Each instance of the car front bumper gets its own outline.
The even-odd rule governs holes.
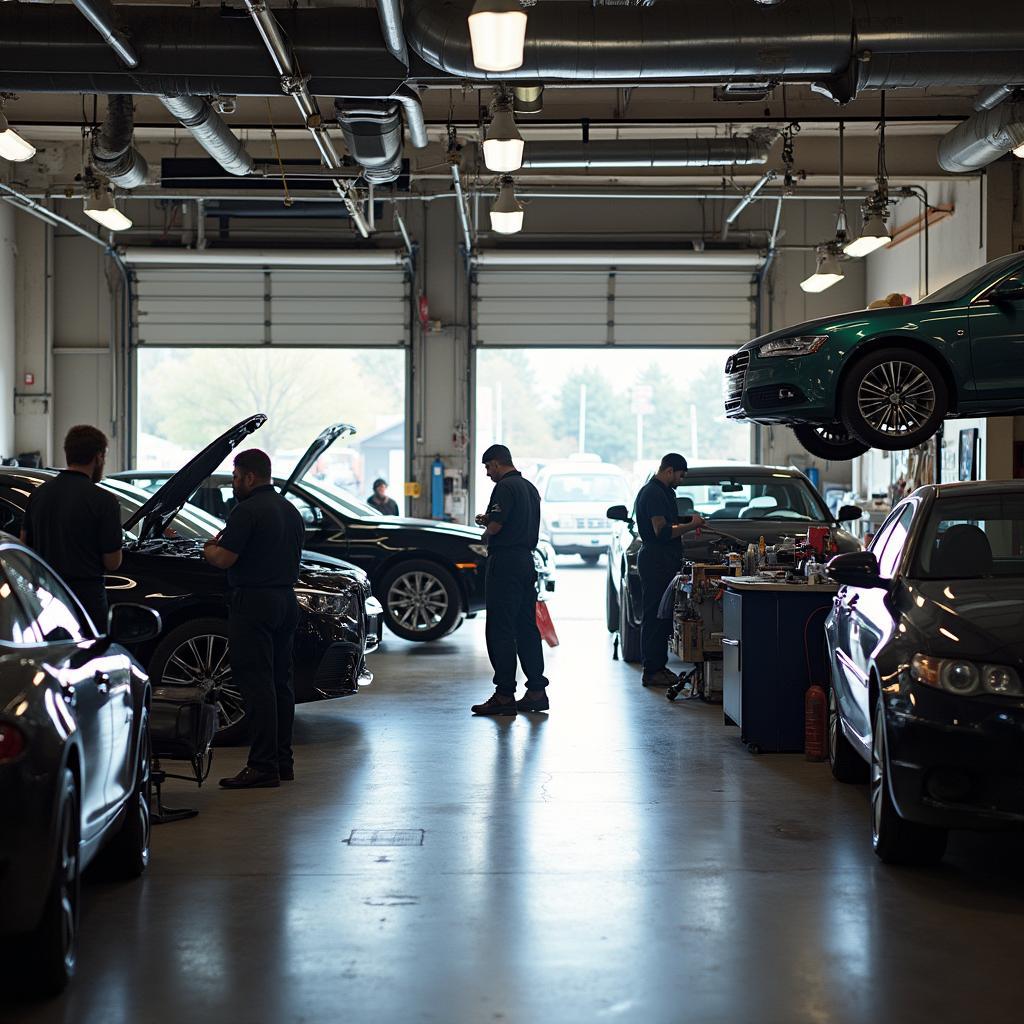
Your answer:
[[[744,349],[730,356],[723,382],[723,396],[727,418],[744,419],[763,424],[805,422],[834,422],[836,414],[835,386],[837,372],[828,359],[816,356],[784,357],[760,360],[753,351]]]
[[[612,538],[611,532],[550,531],[550,543],[557,554],[574,554],[603,553],[609,548]]]

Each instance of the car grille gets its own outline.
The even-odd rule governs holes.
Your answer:
[[[609,521],[606,517],[596,518],[593,517],[589,518],[579,517],[574,520],[567,520],[567,528],[573,528],[579,530],[606,530],[609,526]]]
[[[745,376],[750,359],[750,351],[742,350],[730,356],[726,363],[723,384],[723,397],[727,416],[743,416],[742,400]]]

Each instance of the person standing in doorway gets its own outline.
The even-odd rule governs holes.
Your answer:
[[[28,503],[21,534],[22,542],[36,551],[61,575],[84,607],[101,635],[107,633],[108,605],[104,575],[121,567],[123,553],[123,535],[119,503],[114,495],[96,486],[103,477],[108,441],[103,432],[93,426],[79,425],[71,428],[65,437],[64,448],[67,468],[35,490]]]
[[[387,494],[388,484],[383,478],[377,478],[373,484],[373,494],[367,499],[367,503],[382,515],[399,516],[400,512],[398,504]]]
[[[486,585],[486,644],[494,675],[495,692],[486,702],[470,708],[475,715],[514,716],[518,711],[536,712],[549,710],[541,636],[536,621],[536,572],[533,552],[538,542],[540,521],[540,497],[535,487],[515,468],[509,449],[503,445],[492,445],[482,456],[488,477],[495,485],[485,514],[476,516],[476,523],[485,529],[484,539],[488,546]],[[527,692],[522,700],[516,701],[517,658],[526,675]]]
[[[294,590],[299,574],[305,524],[298,510],[273,487],[270,457],[256,448],[235,455],[232,484],[237,503],[229,515],[224,531],[203,547],[207,562],[226,571],[229,588],[229,655],[233,679],[244,697],[252,742],[246,767],[235,776],[219,780],[221,786],[228,789],[271,788],[294,778],[292,739],[294,712],[292,661],[294,636],[298,621],[298,606]]]
[[[677,453],[668,453],[662,458],[658,472],[641,489],[636,499],[635,520],[642,545],[637,557],[642,589],[642,605],[641,646],[643,662],[643,685],[675,685],[679,678],[667,668],[669,638],[672,628],[671,620],[658,618],[659,606],[665,591],[682,566],[682,535],[703,525],[703,518],[695,512],[685,523],[680,521],[675,491],[686,475],[687,465],[685,458]]]

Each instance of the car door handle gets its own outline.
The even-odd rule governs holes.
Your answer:
[[[95,679],[97,690],[100,694],[107,694],[109,690],[110,679],[109,675],[103,672],[96,672]]]

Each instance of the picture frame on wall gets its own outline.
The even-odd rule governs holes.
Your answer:
[[[980,436],[978,428],[960,429],[959,441],[958,480],[963,481],[972,481],[978,479],[979,446]]]

